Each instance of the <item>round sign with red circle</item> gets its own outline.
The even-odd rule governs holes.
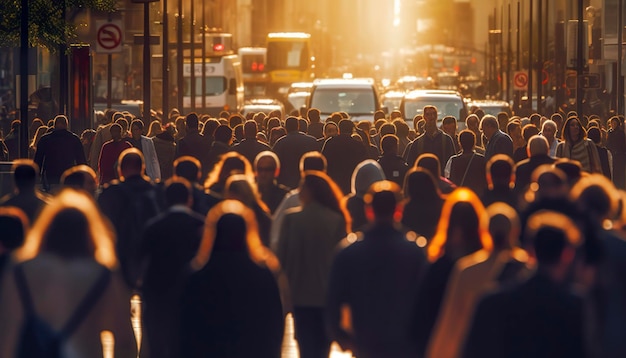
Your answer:
[[[514,89],[517,90],[523,90],[527,89],[528,83],[528,76],[527,72],[519,71],[515,73],[513,79]]]
[[[113,23],[106,23],[98,28],[97,35],[97,43],[99,47],[105,51],[113,52],[121,47],[122,37],[122,30],[117,24]]]

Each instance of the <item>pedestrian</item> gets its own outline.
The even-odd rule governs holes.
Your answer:
[[[122,152],[127,149],[132,148],[132,145],[127,141],[122,139],[122,128],[119,124],[115,123],[109,126],[111,140],[104,143],[99,154],[98,165],[99,180],[98,181],[100,185],[104,185],[110,183],[112,180],[117,179],[117,170],[118,160]]]
[[[491,115],[486,115],[481,119],[480,126],[480,131],[484,136],[486,141],[485,150],[485,158],[488,162],[495,154],[504,154],[512,158],[513,158],[513,142],[510,136],[501,130],[497,119]]]
[[[283,220],[277,247],[277,255],[287,276],[292,300],[295,334],[302,358],[316,358],[328,356],[331,342],[325,331],[324,308],[327,295],[329,274],[336,246],[350,231],[350,218],[341,200],[341,192],[335,183],[323,172],[305,172],[301,183],[299,195],[302,206],[288,211]]]
[[[377,181],[368,189],[365,199],[370,224],[358,241],[346,239],[345,247],[340,250],[333,261],[330,279],[327,308],[327,320],[332,339],[337,341],[344,350],[349,349],[358,357],[417,357],[415,323],[414,319],[417,306],[418,289],[421,277],[426,266],[426,260],[423,251],[415,242],[409,240],[399,224],[402,201],[401,189],[398,185],[390,181]],[[342,327],[342,321],[350,322],[349,327]]]
[[[303,154],[317,149],[317,143],[315,138],[299,131],[298,124],[298,118],[290,116],[286,119],[285,124],[286,135],[276,141],[272,148],[278,157],[282,168],[278,178],[278,182],[290,188],[294,188],[298,186],[298,182],[300,177],[298,168],[300,159]]]
[[[398,155],[398,138],[392,134],[387,134],[381,140],[381,146],[382,154],[377,160],[383,170],[386,179],[394,182],[401,186],[403,185],[406,172],[410,169],[402,157]]]
[[[250,182],[247,176],[240,174],[230,175],[226,182],[224,193],[225,199],[231,199],[240,201],[254,212],[255,218],[257,225],[258,233],[262,243],[265,247],[269,246],[269,239],[270,229],[272,222],[271,216],[269,210],[260,198],[256,186],[253,182]]]
[[[562,142],[558,144],[556,154],[557,158],[566,158],[580,162],[583,171],[590,173],[602,173],[601,165],[597,150],[595,146],[591,140],[587,138],[587,134],[578,117],[570,117],[565,122],[562,133]]]
[[[286,186],[277,183],[277,179],[281,169],[280,166],[280,162],[276,154],[271,151],[263,151],[258,154],[253,162],[258,190],[262,200],[268,208],[272,216],[289,190]]]
[[[473,132],[469,130],[462,130],[458,137],[461,149],[460,153],[451,157],[446,165],[446,177],[458,187],[467,187],[471,189],[480,197],[483,193],[487,186],[486,175],[486,161],[483,155],[475,151],[475,136]]]
[[[354,130],[354,124],[351,120],[343,119],[339,123],[339,135],[328,139],[324,144],[321,152],[326,158],[328,162],[328,175],[335,181],[342,191],[344,195],[350,193],[351,176],[358,164],[368,158],[366,149],[363,144],[358,141],[354,140],[351,136]]]
[[[403,207],[402,216],[402,224],[419,235],[425,237],[429,242],[435,234],[440,217],[445,197],[441,192],[432,175],[427,169],[416,167],[409,170],[406,174],[403,189],[406,200]]]
[[[224,200],[213,208],[206,217],[203,236],[198,250],[192,261],[193,272],[190,277],[183,294],[180,330],[181,344],[181,357],[228,357],[245,358],[249,357],[270,358],[280,357],[284,330],[284,318],[279,285],[277,280],[280,270],[280,266],[275,256],[260,242],[253,213],[240,202],[235,200]],[[300,356],[307,357],[303,350]]]
[[[45,352],[64,356],[91,357],[102,356],[101,332],[106,331],[112,332],[115,338],[114,353],[116,357],[136,357],[137,349],[129,317],[128,305],[130,294],[116,269],[117,259],[114,248],[115,238],[90,195],[70,189],[63,189],[49,206],[45,208],[29,233],[24,244],[17,254],[18,260],[3,283],[2,294],[0,301],[0,355],[4,357],[14,357],[39,347],[34,341],[22,342],[20,332],[29,313],[51,327],[68,327],[68,321],[76,321],[61,339],[57,352]],[[31,330],[22,332],[42,332],[31,325]]]
[[[158,159],[152,138],[143,135],[144,126],[143,121],[139,119],[135,119],[131,123],[130,127],[131,131],[131,137],[127,139],[129,143],[131,143],[133,147],[138,149],[143,154],[145,166],[145,174],[153,181],[159,181],[161,178],[161,172]]]
[[[351,217],[352,227],[354,231],[362,231],[369,222],[366,216],[365,203],[364,198],[371,185],[379,181],[385,180],[385,175],[378,162],[371,159],[366,159],[355,167],[352,177],[351,184],[352,191],[344,197],[346,203],[346,207]]]
[[[75,165],[86,164],[86,160],[82,144],[78,136],[68,130],[68,118],[64,115],[57,115],[54,120],[54,130],[43,136],[39,142],[35,153],[34,162],[40,167],[43,186],[45,190],[50,191],[60,184],[60,177],[65,170]]]
[[[12,206],[21,209],[27,216],[30,224],[34,223],[40,212],[47,203],[49,198],[37,188],[38,176],[39,172],[38,167],[31,159],[18,159],[13,162],[11,169],[13,175],[14,189],[12,193],[7,194],[0,199],[0,206]]]

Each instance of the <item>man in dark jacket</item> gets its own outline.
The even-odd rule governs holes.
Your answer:
[[[79,137],[68,130],[68,118],[64,115],[57,115],[54,121],[54,130],[42,137],[38,144],[34,159],[35,162],[40,168],[45,189],[49,190],[60,183],[60,178],[64,171],[76,165],[83,164],[87,164],[82,144]]]
[[[523,160],[517,163],[515,167],[515,189],[518,193],[520,195],[524,193],[531,181],[531,176],[534,170],[540,166],[546,164],[554,164],[555,159],[549,156],[549,147],[548,142],[544,136],[535,135],[529,139],[527,146],[527,150],[529,158]]]
[[[305,153],[317,150],[318,146],[315,138],[299,131],[298,117],[291,116],[286,119],[285,124],[286,135],[276,141],[274,145],[273,150],[279,158],[281,165],[281,170],[278,178],[278,182],[290,188],[297,188],[300,178],[299,164],[301,156]]]
[[[399,186],[391,181],[378,181],[371,186],[365,198],[366,208],[371,225],[356,242],[346,239],[343,243],[345,247],[336,255],[331,271],[327,307],[327,324],[332,339],[337,341],[344,349],[350,349],[359,357],[414,357],[417,353],[413,319],[416,306],[420,277],[424,271],[426,262],[423,252],[414,241],[409,241],[400,226],[396,214],[400,212],[402,199]],[[347,331],[340,325],[345,314],[349,314],[352,322],[351,332]]]
[[[211,148],[211,141],[199,133],[199,119],[196,113],[192,112],[186,116],[186,133],[184,137],[177,142],[176,149],[176,157],[178,158],[184,156],[190,156],[194,157],[200,161],[205,172],[202,173],[202,178],[206,177],[209,164],[209,152]]]
[[[362,143],[356,140],[351,137],[354,129],[354,123],[348,119],[342,119],[339,123],[339,135],[328,139],[324,144],[322,150],[322,154],[326,157],[328,165],[328,174],[337,184],[345,194],[351,193],[351,177],[354,170],[359,163],[367,158],[366,148]]]
[[[497,119],[491,115],[485,115],[481,121],[480,126],[480,130],[488,141],[485,148],[485,158],[488,162],[495,154],[505,154],[512,158],[513,156],[513,142],[509,135],[500,130],[499,128]]]
[[[236,152],[246,157],[251,165],[253,164],[258,154],[262,152],[272,150],[266,143],[260,142],[257,138],[258,127],[256,122],[253,120],[249,120],[244,123],[243,131],[244,133],[244,139],[239,143],[232,147],[232,151]]]
[[[423,114],[425,122],[424,128],[425,132],[408,145],[405,150],[403,156],[410,168],[413,167],[418,157],[425,153],[432,153],[438,157],[440,165],[440,172],[444,173],[444,167],[450,157],[456,153],[454,141],[450,136],[437,127],[438,112],[436,107],[432,106],[425,106],[423,110]]]
[[[378,162],[382,168],[387,179],[397,183],[401,188],[404,184],[404,177],[409,168],[408,166],[402,157],[398,156],[399,140],[394,134],[388,134],[383,137],[381,141],[382,156],[378,157]]]

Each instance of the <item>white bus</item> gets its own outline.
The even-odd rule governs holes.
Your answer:
[[[202,59],[197,57],[193,60],[195,62],[193,75],[195,82],[195,110],[199,113],[205,113],[216,117],[221,111],[236,112],[242,109],[244,102],[244,85],[240,57],[234,55],[214,56],[206,57],[205,64],[205,93],[203,93],[203,84]],[[183,95],[183,108],[186,113],[191,110],[191,86],[192,66],[188,58],[183,65],[184,90]],[[203,97],[207,106],[203,107]]]

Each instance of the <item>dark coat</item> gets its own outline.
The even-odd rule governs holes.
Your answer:
[[[232,236],[227,237],[219,236],[219,230],[209,260],[203,268],[190,276],[183,295],[180,331],[181,343],[181,357],[238,357],[245,358],[250,357],[271,358],[280,357],[284,328],[284,323],[279,289],[273,274],[268,268],[257,264],[250,259],[244,238]]]
[[[358,164],[367,158],[366,148],[359,142],[344,133],[337,136],[329,138],[324,144],[322,150],[322,154],[326,157],[328,165],[327,171],[329,176],[334,180],[345,194],[351,193],[351,178],[354,170]]]
[[[427,135],[426,132],[417,138],[406,147],[403,156],[410,168],[413,167],[418,157],[422,154],[427,153],[431,153],[437,156],[439,160],[441,173],[444,173],[445,166],[449,158],[456,153],[453,140],[449,135],[438,129],[437,132],[434,136]]]
[[[478,196],[482,195],[487,186],[486,173],[486,161],[483,155],[474,152],[470,153],[463,153],[450,157],[450,175],[449,179],[458,187],[462,186],[472,189]]]
[[[513,159],[513,144],[512,140],[509,135],[505,133],[498,129],[493,135],[487,144],[485,151],[485,158],[488,162],[495,154],[503,154],[507,155]]]
[[[521,161],[516,164],[515,169],[515,189],[517,193],[521,194],[526,191],[527,188],[531,181],[531,176],[534,170],[540,166],[546,164],[553,164],[555,161],[555,159],[545,154],[535,154],[529,158]]]
[[[396,183],[402,188],[404,184],[404,179],[405,175],[409,168],[407,164],[402,157],[395,155],[384,155],[378,158],[378,162],[382,168],[386,179],[392,181]]]
[[[341,250],[335,257],[331,272],[327,308],[327,316],[332,338],[342,344],[351,346],[358,357],[409,357],[416,356],[414,312],[416,308],[419,282],[426,264],[425,256],[420,248],[413,242],[407,240],[400,227],[395,227],[389,224],[377,224],[365,231],[361,239]],[[340,328],[341,305],[350,305],[353,333],[352,337]]]
[[[232,148],[232,151],[236,152],[242,155],[247,158],[251,165],[254,165],[254,162],[257,155],[262,152],[271,150],[270,146],[264,143],[259,141],[255,138],[246,138]]]
[[[150,357],[171,357],[177,355],[179,345],[178,332],[180,313],[180,301],[186,278],[188,264],[195,255],[202,237],[204,225],[204,217],[189,210],[181,208],[173,208],[149,221],[144,232],[139,256],[146,264],[146,269],[143,276],[142,299],[144,306],[143,325]]]
[[[43,135],[37,146],[37,150],[35,154],[34,162],[37,163],[42,173],[42,178],[46,184],[59,184],[60,178],[64,171],[76,165],[86,164],[86,159],[82,144],[78,136],[68,130],[62,129],[58,129]]]
[[[272,149],[279,158],[281,167],[278,179],[278,183],[282,184],[290,188],[296,188],[300,180],[300,173],[299,166],[302,155],[308,152],[318,150],[318,145],[314,137],[296,131],[289,133],[277,140]]]
[[[585,356],[583,328],[583,300],[541,274],[537,274],[527,281],[517,286],[486,296],[478,303],[473,322],[467,336],[463,357],[473,358],[507,357],[511,358],[520,357],[573,358]]]
[[[213,144],[208,137],[204,137],[203,135],[197,132],[188,132],[185,136],[176,143],[176,157],[178,158],[182,156],[191,156],[199,160],[202,166],[202,177],[205,178],[210,169],[210,159],[209,152]]]
[[[258,188],[262,201],[267,205],[269,210],[272,215],[280,204],[285,196],[289,192],[289,188],[280,184],[274,183],[266,187],[259,186]]]

